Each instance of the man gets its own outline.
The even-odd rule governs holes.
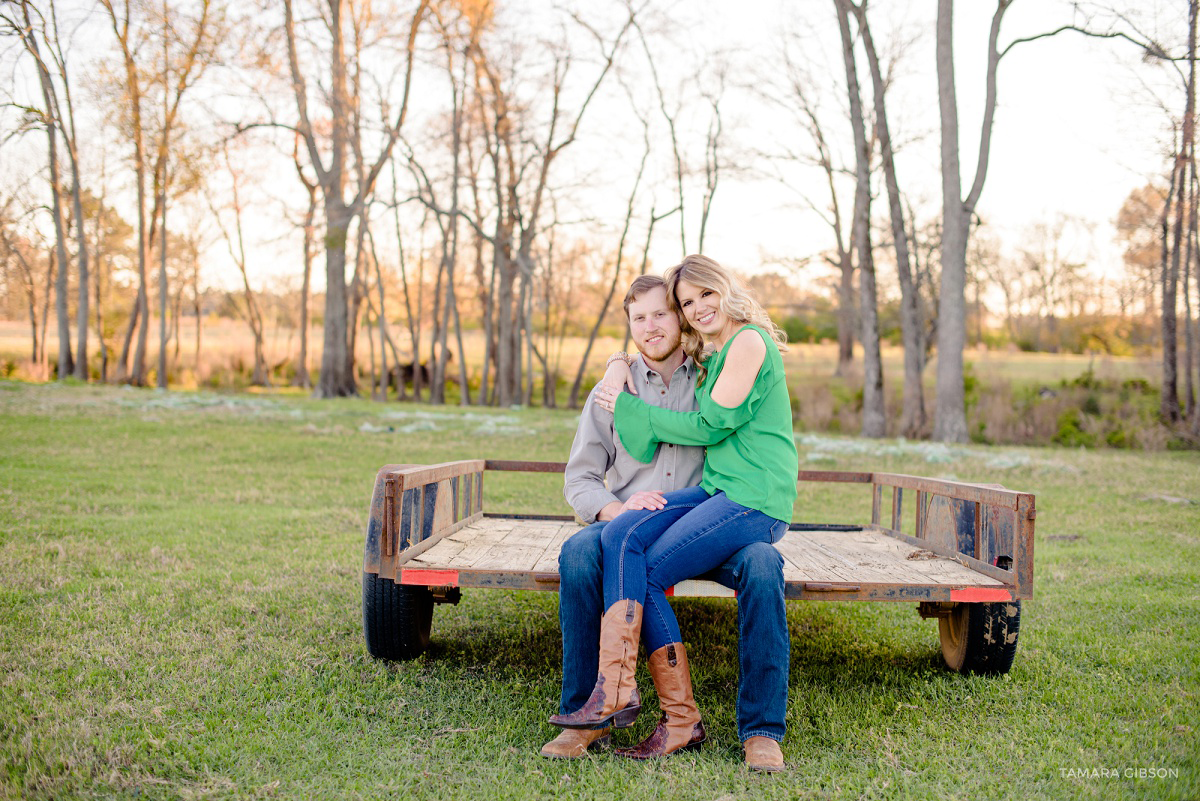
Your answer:
[[[581,416],[566,469],[564,495],[576,513],[588,525],[565,542],[560,553],[560,625],[563,637],[563,674],[560,713],[566,714],[582,706],[594,687],[597,674],[600,620],[603,612],[601,534],[604,524],[626,510],[662,508],[662,492],[699,485],[703,468],[704,448],[661,444],[651,465],[643,464],[626,453],[614,431],[612,415],[601,410],[590,396]],[[790,640],[786,626],[782,558],[773,546],[761,542],[744,548],[706,577],[736,591],[739,605],[739,686],[737,703],[739,738],[745,746],[746,764],[754,770],[775,771],[784,768],[780,745],[785,733]],[[632,337],[640,353],[631,366],[636,393],[649,403],[679,411],[695,411],[696,366],[682,351],[679,319],[669,307],[664,282],[656,276],[641,276],[632,283],[623,303]],[[589,748],[607,741],[609,730],[567,729],[541,749],[543,757],[581,758]]]

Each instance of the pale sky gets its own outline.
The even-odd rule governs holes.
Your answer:
[[[1014,248],[1032,224],[1066,214],[1093,228],[1091,240],[1077,246],[1099,274],[1120,270],[1120,251],[1113,241],[1112,222],[1127,194],[1164,170],[1163,144],[1169,129],[1147,86],[1160,89],[1176,80],[1165,67],[1144,64],[1136,48],[1125,42],[1094,40],[1068,33],[1019,47],[1002,60],[999,75],[999,101],[987,180],[978,211],[989,231]],[[795,125],[754,98],[750,90],[778,67],[784,29],[798,36],[799,51],[813,66],[814,90],[826,100],[836,148],[849,153],[849,131],[838,117],[844,77],[832,0],[698,0],[691,2],[655,2],[658,30],[672,42],[654,55],[668,92],[683,84],[692,95],[685,128],[685,160],[700,167],[705,118],[696,78],[722,59],[730,65],[724,120],[734,160],[749,162],[748,150],[766,151],[782,140],[800,144]],[[811,256],[832,246],[831,230],[798,204],[798,190],[821,204],[829,199],[817,171],[789,172],[790,192],[774,180],[749,174],[724,173],[713,207],[704,251],[729,266],[752,272],[779,259]],[[937,87],[934,69],[934,3],[929,0],[874,0],[871,6],[872,29],[881,50],[898,34],[913,40],[888,99],[893,134],[907,143],[898,156],[899,179],[924,220],[938,215],[941,203]],[[628,112],[628,99],[616,81],[610,80],[583,124],[581,136],[556,166],[555,184],[577,186],[566,194],[577,206],[566,213],[597,220],[587,235],[614,243],[640,153],[642,132]],[[955,47],[964,196],[974,175],[984,86],[985,48],[994,2],[958,0],[956,12]],[[287,274],[298,284],[298,236],[281,223],[280,197],[299,202],[295,174],[287,157],[277,169],[264,171],[264,195],[255,205],[257,220],[248,227],[261,241],[252,243],[254,279]],[[1005,17],[1000,45],[1072,20],[1070,4],[1056,0],[1016,0]],[[538,20],[563,20],[562,14],[548,13],[554,0],[523,0],[502,5],[503,13],[521,25],[522,35],[539,32]],[[658,165],[648,178],[660,210],[671,200],[672,188],[661,117],[648,105],[658,139]],[[657,228],[651,256],[658,271],[682,257],[677,220],[666,220]],[[205,280],[210,284],[234,288],[240,283],[221,242],[209,250]],[[420,136],[422,107],[443,113],[446,98],[418,83],[408,136]],[[1,161],[44,160],[44,138],[26,137],[0,149]],[[693,180],[688,196],[689,250],[699,228],[699,188]],[[626,51],[631,84],[650,92],[637,47]],[[1147,15],[1160,8],[1183,21],[1182,3],[1142,0],[1134,6]],[[631,240],[636,251],[643,239],[650,197],[646,195]],[[819,277],[816,270],[793,277],[797,283]],[[118,171],[117,154],[109,154],[108,171]],[[882,196],[874,211],[882,219],[887,205]],[[866,92],[870,80],[863,63],[859,73]],[[572,69],[586,78],[586,57]],[[324,284],[319,265],[314,285]],[[1171,31],[1171,44],[1184,32]],[[1182,105],[1176,91],[1169,101]]]
[[[998,75],[998,104],[987,177],[978,211],[988,227],[1009,243],[1018,242],[1027,225],[1064,213],[1095,225],[1093,263],[1102,273],[1120,269],[1120,251],[1113,243],[1112,222],[1128,193],[1166,170],[1162,151],[1166,121],[1139,83],[1172,80],[1165,68],[1142,64],[1140,52],[1128,42],[1090,39],[1068,31],[1050,39],[1019,45],[1002,60]],[[939,122],[933,36],[934,3],[882,3],[872,3],[872,29],[879,47],[888,32],[886,12],[898,6],[917,10],[906,21],[921,37],[904,63],[902,83],[896,87],[902,101],[888,106],[893,123],[910,132],[923,129],[928,135],[898,157],[902,190],[924,200],[924,208],[935,211],[941,207]],[[709,252],[719,251],[729,262],[754,263],[762,251],[782,254],[797,237],[794,213],[785,214],[763,201],[764,187],[746,185],[719,190],[714,212],[718,219]],[[964,197],[974,176],[983,103],[987,36],[995,3],[976,0],[956,3],[955,48]],[[1001,32],[1001,47],[1015,38],[1050,30],[1071,21],[1069,5],[1048,0],[1017,0],[1006,14]],[[744,13],[746,7],[767,3],[714,3],[709,8],[720,17],[716,27],[752,47],[765,41],[761,21]],[[811,24],[837,45],[837,31],[830,0],[781,1],[772,4],[779,19],[792,16],[801,8],[811,13]],[[803,226],[800,238],[829,236],[827,227],[810,223]],[[655,257],[670,259],[671,247],[663,238]],[[880,198],[874,213],[886,215],[886,198]],[[859,81],[870,82],[864,69]]]

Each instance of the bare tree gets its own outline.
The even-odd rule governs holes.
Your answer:
[[[966,251],[971,220],[986,178],[996,102],[996,76],[1001,54],[997,46],[1002,19],[1013,0],[998,0],[991,24],[988,43],[984,111],[975,176],[967,197],[963,199],[959,156],[958,117],[953,48],[953,0],[938,0],[936,41],[939,108],[941,123],[941,151],[943,206],[943,225],[937,351],[938,357],[935,419],[933,437],[938,441],[965,442],[968,437],[965,413],[965,397],[963,377],[963,352],[966,332],[965,309]]]
[[[156,155],[153,165],[149,163],[151,148],[147,146],[148,133],[143,112],[143,101],[153,82],[138,61],[141,44],[130,0],[125,0],[119,14],[112,0],[100,0],[108,13],[112,29],[122,53],[128,134],[133,146],[138,238],[137,258],[138,282],[137,298],[130,317],[117,367],[117,380],[143,385],[146,379],[145,363],[147,336],[150,323],[147,287],[147,261],[161,211],[166,202],[166,168],[171,130],[177,119],[182,100],[208,61],[200,55],[213,39],[209,23],[210,1],[202,0],[188,39],[184,40],[180,60],[175,69],[175,80],[169,87],[164,83],[165,105],[163,123],[157,142],[151,144]],[[152,213],[147,214],[146,184],[149,170],[155,188]],[[172,34],[170,18],[165,12],[160,28],[164,40]],[[135,328],[138,336],[131,366],[128,358]]]
[[[861,338],[863,349],[863,404],[862,435],[869,437],[883,437],[886,433],[886,416],[884,406],[883,381],[873,252],[870,228],[870,208],[871,200],[870,179],[873,144],[868,141],[855,60],[852,35],[849,24],[850,0],[834,0],[841,38],[856,156],[856,185],[853,230],[854,248],[858,257]]]
[[[622,270],[626,242],[628,237],[642,180],[651,151],[651,141],[648,121],[639,115],[643,126],[643,153],[627,204],[624,222],[618,244],[612,271],[612,277],[596,320],[592,327],[571,388],[568,404],[571,409],[578,408],[583,380],[589,357],[600,328],[616,293]]]
[[[57,265],[55,284],[55,308],[57,323],[59,349],[57,363],[58,380],[65,379],[74,372],[74,361],[71,346],[68,310],[68,280],[67,233],[64,219],[58,143],[60,133],[67,130],[64,124],[64,112],[60,104],[59,94],[39,42],[45,42],[48,38],[45,21],[27,0],[20,2],[21,18],[0,15],[6,28],[18,35],[24,49],[34,61],[43,102],[43,108],[26,107],[26,113],[36,117],[36,124],[46,130],[48,145],[48,168],[51,199],[49,206],[55,232],[55,254]],[[79,244],[81,250],[87,250],[82,240]]]
[[[315,218],[318,207],[318,183],[307,177],[299,155],[299,139],[295,138],[293,150],[293,162],[299,179],[305,188],[307,195],[307,205],[302,225],[303,229],[303,272],[299,304],[299,350],[293,385],[308,389],[312,387],[308,366],[309,309],[311,289],[311,278],[315,247]]]
[[[769,96],[770,101],[785,108],[796,119],[796,128],[806,133],[811,149],[794,146],[789,139],[779,144],[780,152],[772,157],[772,161],[798,163],[818,168],[823,176],[829,199],[818,202],[803,187],[805,182],[798,182],[781,173],[777,176],[783,186],[798,193],[805,206],[830,228],[834,238],[834,249],[824,251],[823,260],[836,270],[839,277],[837,293],[837,326],[838,354],[835,375],[846,376],[853,361],[857,312],[855,307],[853,226],[846,227],[838,185],[840,176],[853,171],[838,162],[818,96],[811,89],[817,83],[811,71],[795,57],[791,38],[785,42],[782,57],[785,67],[780,76],[784,84]],[[801,51],[808,49],[801,43]]]
[[[44,18],[40,25],[49,56],[55,67],[55,76],[62,89],[61,99],[55,91],[55,119],[63,138],[70,164],[72,180],[71,187],[72,215],[76,228],[76,259],[77,291],[76,314],[77,344],[74,356],[74,376],[81,380],[88,381],[89,257],[82,200],[82,175],[75,121],[74,101],[71,90],[71,81],[57,14],[57,3],[51,2],[49,6],[49,26]],[[26,21],[29,21],[29,4],[24,1],[23,6]]]
[[[223,157],[230,184],[228,211],[232,213],[232,228],[226,224],[223,212],[208,198],[209,208],[226,244],[230,256],[239,270],[243,284],[244,309],[242,313],[253,337],[254,365],[250,383],[255,386],[270,386],[270,377],[265,356],[263,318],[257,296],[250,283],[245,237],[243,225],[244,207],[240,190],[241,178],[239,171],[232,163],[226,148]]]
[[[684,174],[684,167],[680,150],[679,139],[676,122],[681,110],[681,101],[673,110],[668,108],[666,96],[658,71],[651,47],[641,26],[634,22],[655,88],[659,103],[659,109],[667,125],[671,145],[680,219],[680,231],[681,253],[689,253],[687,244],[686,231],[685,196],[683,184]]]
[[[724,145],[724,129],[721,111],[721,102],[725,94],[728,67],[723,63],[719,63],[715,71],[716,89],[703,93],[711,111],[705,142],[705,187],[701,203],[701,218],[697,249],[701,254],[704,250],[704,242],[712,204],[718,186],[722,164],[722,149]]]
[[[926,418],[922,381],[923,353],[918,301],[909,254],[909,246],[902,198],[897,177],[893,147],[885,99],[887,87],[867,18],[867,0],[862,0],[858,6],[851,6],[855,12],[872,79],[876,130],[881,150],[883,174],[888,196],[893,243],[901,292],[901,324],[904,358],[902,432],[907,437],[916,437],[924,429]]]
[[[493,255],[493,269],[497,359],[496,380],[497,402],[504,406],[529,399],[530,385],[522,380],[533,357],[529,336],[535,242],[542,229],[542,213],[548,192],[552,165],[563,150],[576,140],[583,118],[613,64],[624,37],[635,22],[635,12],[630,8],[625,23],[609,43],[600,33],[579,21],[600,46],[602,64],[575,113],[569,117],[562,110],[565,83],[572,63],[571,55],[558,54],[553,59],[549,105],[549,120],[544,133],[536,139],[532,157],[522,158],[519,138],[528,134],[515,128],[517,110],[506,77],[481,43],[474,50],[475,69],[484,84],[476,93],[487,101],[483,104],[486,121],[482,128],[495,196],[494,230],[486,236],[479,221],[469,220],[478,233],[489,241]]]
[[[1190,66],[1186,84],[1186,103],[1182,123],[1181,139],[1173,171],[1173,181],[1176,191],[1174,227],[1169,270],[1164,263],[1162,300],[1163,362],[1162,394],[1160,412],[1164,420],[1175,422],[1181,418],[1178,393],[1178,368],[1177,293],[1183,237],[1185,228],[1184,219],[1189,185],[1188,168],[1192,158],[1195,136],[1195,60],[1198,1],[1192,0],[1189,4],[1187,48],[1187,56]]]
[[[326,286],[322,364],[316,395],[320,398],[353,395],[357,392],[353,366],[354,359],[350,344],[353,334],[346,288],[346,244],[351,224],[362,212],[382,169],[389,159],[407,116],[411,86],[415,45],[420,26],[429,8],[429,0],[421,0],[409,21],[405,49],[405,69],[402,99],[392,121],[388,121],[385,141],[373,163],[360,162],[357,192],[347,199],[347,150],[350,145],[351,106],[347,72],[349,66],[344,39],[343,17],[347,4],[346,0],[327,0],[329,14],[325,21],[331,38],[325,84],[329,104],[330,136],[327,142],[319,142],[310,114],[308,80],[302,70],[297,38],[293,0],[283,0],[284,20],[289,69],[299,119],[297,129],[304,141],[309,160],[322,190],[325,216]]]
[[[1187,236],[1186,256],[1183,262],[1182,289],[1184,304],[1185,339],[1184,380],[1185,418],[1193,421],[1197,417],[1196,400],[1196,389],[1193,379],[1193,366],[1196,360],[1195,328],[1192,315],[1191,288],[1196,258],[1200,256],[1197,252],[1198,211],[1197,207],[1198,181],[1196,171],[1196,160],[1193,147],[1188,163],[1189,184],[1188,195],[1189,218]],[[1191,67],[1194,71],[1194,58],[1190,58]]]
[[[19,282],[25,296],[31,333],[31,362],[39,366],[44,360],[44,336],[39,333],[38,292],[38,282],[40,270],[37,264],[38,249],[31,246],[27,239],[18,232],[17,223],[21,216],[17,194],[13,193],[6,197],[0,211],[0,243],[8,261],[15,262],[18,268]],[[47,261],[47,273],[51,266]]]

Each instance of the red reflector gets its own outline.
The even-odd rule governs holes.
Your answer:
[[[410,569],[402,569],[400,583],[404,585],[447,586],[458,586],[459,580],[459,574],[456,570]]]
[[[1008,601],[1012,599],[1011,593],[1004,589],[982,588],[951,589],[951,600],[963,602]]]

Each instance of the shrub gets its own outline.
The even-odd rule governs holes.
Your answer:
[[[1109,447],[1118,448],[1128,448],[1132,446],[1132,439],[1128,433],[1117,423],[1116,427],[1109,431],[1105,437],[1105,442]]]
[[[1084,430],[1085,417],[1077,408],[1068,408],[1059,415],[1057,422],[1057,431],[1052,440],[1058,444],[1070,447],[1081,446],[1095,446],[1095,437]]]
[[[980,384],[974,368],[974,363],[968,361],[964,363],[963,370],[964,398],[966,409],[969,411],[978,404],[980,397]]]

